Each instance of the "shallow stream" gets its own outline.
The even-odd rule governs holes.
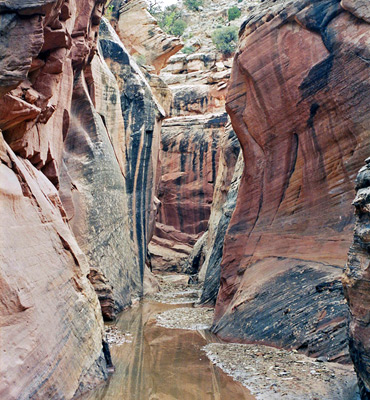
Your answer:
[[[184,304],[174,305],[161,303],[151,300],[144,300],[131,308],[121,313],[114,325],[118,331],[125,333],[125,342],[120,345],[111,345],[111,353],[116,370],[105,385],[88,394],[84,399],[129,400],[248,400],[255,399],[248,390],[211,363],[201,348],[208,343],[218,342],[218,339],[207,330],[190,330],[170,329],[156,325],[156,317],[159,313],[176,308],[184,307]],[[189,303],[186,307],[192,307]]]

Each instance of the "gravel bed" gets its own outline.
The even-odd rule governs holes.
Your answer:
[[[352,367],[334,363],[323,362],[292,351],[283,350],[261,345],[230,344],[210,343],[203,348],[209,359],[226,373],[247,387],[258,400],[278,400],[282,399],[291,400],[353,400],[358,399],[356,376]]]

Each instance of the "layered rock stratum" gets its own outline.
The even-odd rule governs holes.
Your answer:
[[[368,155],[369,125],[369,48],[370,32],[366,14],[367,6],[360,2],[319,1],[313,2],[303,0],[267,3],[252,10],[241,28],[239,46],[235,56],[226,105],[242,148],[245,164],[237,201],[224,242],[220,283],[213,331],[223,338],[262,342],[297,349],[313,356],[323,356],[330,360],[348,361],[346,332],[348,311],[344,299],[340,278],[346,261],[354,220],[350,204],[353,196],[353,183],[358,169]]]
[[[1,2],[1,100],[1,207],[3,214],[1,230],[1,372],[0,397],[5,399],[48,398],[68,398],[87,389],[106,377],[107,371],[103,351],[103,323],[98,299],[87,277],[89,270],[88,259],[79,246],[68,224],[65,211],[57,190],[61,183],[60,170],[63,154],[63,140],[69,129],[69,125],[74,77],[81,73],[94,54],[99,23],[103,7],[102,2],[88,1],[50,1]]]

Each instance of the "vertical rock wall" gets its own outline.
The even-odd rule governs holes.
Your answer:
[[[343,281],[346,296],[350,310],[349,340],[350,352],[357,373],[361,395],[363,399],[370,399],[370,251],[369,240],[370,218],[370,159],[367,159],[367,165],[361,169],[357,177],[356,182],[357,195],[353,203],[356,209],[356,221],[354,233],[354,240],[349,252],[346,272]]]
[[[221,267],[224,240],[231,217],[236,205],[237,196],[244,167],[244,161],[241,152],[236,163],[233,176],[229,184],[229,190],[225,202],[217,208],[216,204],[212,210],[211,218],[209,222],[208,235],[207,251],[205,256],[205,260],[199,272],[199,280],[204,282],[200,300],[200,304],[209,305],[215,305],[220,285]],[[214,200],[216,198],[217,192],[215,192]],[[230,171],[234,169],[229,166]]]
[[[179,117],[166,120],[162,130],[161,165],[162,173],[158,196],[162,204],[160,208],[154,238],[150,245],[154,268],[179,270],[199,236],[206,230],[209,217],[214,187],[217,174],[217,168],[220,150],[218,145],[220,138],[224,131],[227,120],[227,114],[209,114],[201,117]]]
[[[243,150],[245,165],[236,207],[226,236],[221,267],[221,285],[217,301],[213,331],[227,339],[255,340],[298,349],[310,355],[322,355],[331,360],[348,361],[346,336],[347,308],[344,302],[340,279],[344,266],[352,232],[353,218],[350,205],[356,172],[369,153],[369,59],[370,33],[366,7],[362,2],[316,1],[301,1],[268,3],[254,10],[241,29],[239,47],[235,59],[227,101],[227,109]]]
[[[65,150],[63,158],[65,177],[62,193],[72,228],[84,252],[88,255],[92,271],[90,276],[102,302],[104,316],[112,320],[117,312],[131,304],[132,297],[141,296],[147,248],[154,197],[158,179],[157,174],[161,119],[164,113],[152,95],[149,85],[109,23],[104,18],[100,25],[99,53],[86,73],[75,78],[71,126],[65,141]]]
[[[147,242],[151,232],[155,213],[154,196],[158,179],[157,174],[160,122],[163,112],[152,96],[148,83],[110,27],[104,21],[99,52],[97,48],[100,21],[105,1],[85,0],[24,1],[0,2],[0,140],[1,208],[5,213],[1,223],[0,282],[1,372],[0,397],[6,399],[72,398],[107,378],[107,370],[102,344],[104,337],[102,313],[111,320],[117,311],[130,304],[132,297],[142,295]]]
[[[102,9],[102,2],[92,1],[44,1],[0,2],[1,53],[0,62],[0,127],[5,139],[1,136],[1,187],[0,194],[2,215],[0,233],[1,248],[0,259],[0,312],[1,316],[0,397],[6,399],[22,399],[69,398],[95,385],[106,378],[106,363],[102,352],[103,323],[98,299],[88,279],[89,263],[73,235],[67,222],[66,215],[56,187],[60,187],[63,141],[68,132],[71,115],[72,92],[74,76],[80,74],[93,57]]]

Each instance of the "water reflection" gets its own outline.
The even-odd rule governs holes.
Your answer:
[[[215,337],[209,333],[204,331],[172,330],[155,325],[155,314],[180,306],[169,305],[144,301],[121,314],[116,324],[119,330],[132,333],[132,342],[112,347],[112,355],[116,370],[107,384],[84,397],[85,399],[130,400],[248,400],[255,399],[242,385],[234,381],[211,363],[206,356],[200,349],[207,343],[216,341]]]

